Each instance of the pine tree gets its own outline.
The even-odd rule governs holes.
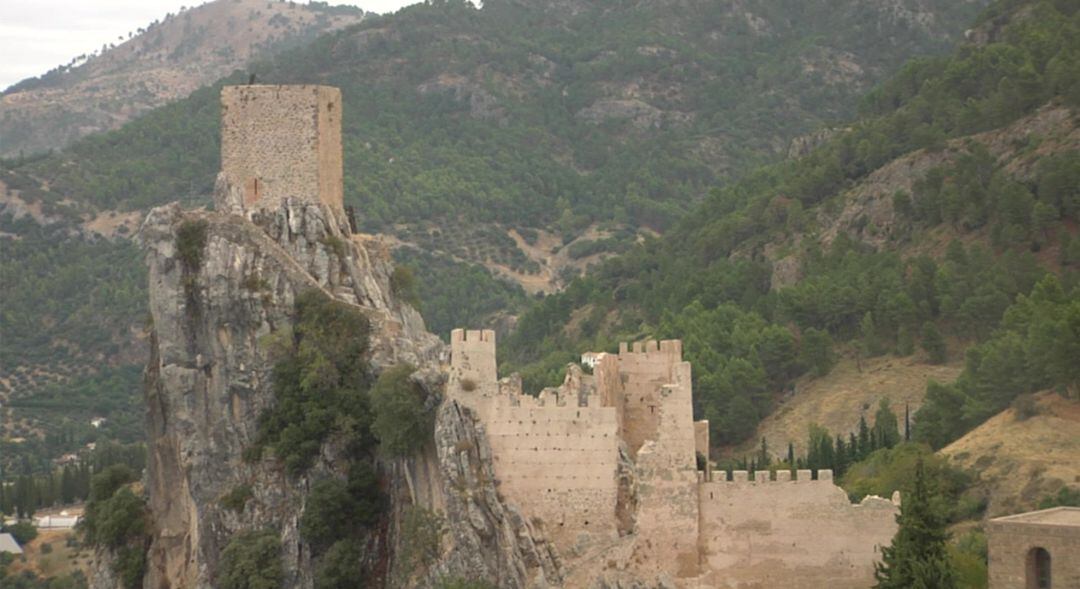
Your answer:
[[[916,463],[915,474],[911,492],[903,497],[900,513],[897,517],[899,528],[890,546],[882,548],[882,562],[875,564],[876,589],[955,589],[957,585],[954,572],[951,567],[946,548],[948,538],[946,517],[933,505],[932,492],[928,485],[921,456]]]
[[[932,364],[943,364],[947,359],[947,350],[945,341],[935,325],[931,321],[924,324],[922,332],[922,340],[921,345],[928,355],[929,359]]]

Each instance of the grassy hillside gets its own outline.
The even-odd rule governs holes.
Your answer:
[[[1054,393],[1042,393],[1000,413],[940,451],[957,467],[980,472],[975,486],[988,496],[988,516],[995,517],[1037,508],[1040,501],[1053,496],[1066,486],[1080,490],[1080,478],[1076,468],[1080,461],[1080,403],[1067,400]]]

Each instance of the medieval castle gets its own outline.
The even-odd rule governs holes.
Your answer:
[[[523,392],[520,377],[497,378],[495,332],[454,330],[451,337],[446,398],[470,409],[487,437],[498,493],[542,531],[568,570],[565,587],[591,586],[599,570],[619,571],[653,584],[684,587],[804,587],[865,588],[873,583],[873,564],[896,531],[897,499],[868,498],[855,506],[832,480],[832,471],[768,472],[712,472],[703,457],[709,455],[708,422],[693,422],[691,365],[683,360],[680,340],[622,345],[618,353],[590,355],[591,372],[571,364],[564,384],[532,396]],[[249,216],[274,213],[286,199],[325,207],[343,229],[340,91],[329,86],[227,86],[222,93],[222,169],[218,210]]]
[[[697,455],[708,456],[708,422],[692,420],[691,364],[682,360],[680,340],[652,341],[620,346],[618,354],[597,354],[592,375],[572,364],[562,387],[545,389],[536,397],[522,393],[519,377],[497,378],[494,331],[458,331],[452,333],[447,396],[472,410],[487,432],[499,493],[540,525],[571,568],[617,567],[644,579],[667,578],[681,586],[736,587],[870,587],[874,563],[895,532],[898,497],[891,501],[870,496],[855,506],[832,480],[832,471],[800,471],[755,472],[713,473],[705,459],[699,470]]]

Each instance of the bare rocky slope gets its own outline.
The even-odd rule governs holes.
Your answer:
[[[116,128],[158,106],[183,97],[245,65],[254,58],[309,41],[319,35],[361,21],[364,13],[359,9],[267,0],[217,0],[167,16],[141,30],[120,44],[55,69],[38,78],[27,79],[5,90],[0,100],[0,158],[61,148],[81,136]]]
[[[184,211],[175,204],[152,210],[138,234],[148,259],[153,336],[146,391],[149,464],[146,479],[152,528],[145,587],[215,587],[224,546],[238,530],[271,528],[280,532],[286,587],[313,587],[314,575],[312,549],[297,530],[313,480],[345,477],[344,442],[332,438],[324,443],[314,465],[301,476],[287,475],[275,458],[244,461],[243,451],[256,440],[259,415],[273,403],[266,336],[291,328],[296,296],[312,289],[361,310],[372,324],[369,356],[363,359],[375,372],[403,362],[422,367],[413,377],[428,392],[430,404],[440,403],[443,381],[433,368],[444,353],[441,342],[426,331],[418,313],[395,297],[390,286],[391,266],[383,251],[367,247],[327,207],[288,201],[276,211],[262,211],[251,218],[222,212]],[[363,545],[363,562],[379,584],[391,575],[408,579],[409,586],[428,586],[442,578],[481,578],[502,587],[523,587],[538,579],[558,580],[560,573],[555,557],[520,514],[502,502],[495,490],[485,436],[456,402],[444,402],[436,413],[434,442],[408,460],[386,460],[379,466],[391,507],[382,524],[371,529]],[[443,512],[450,546],[429,570],[396,571],[402,509],[411,503]],[[178,252],[178,229],[188,223],[206,224],[206,238],[198,268],[187,266]],[[221,498],[239,485],[249,485],[251,498],[240,512],[223,507]],[[105,587],[114,581],[108,566],[98,570],[95,586]]]

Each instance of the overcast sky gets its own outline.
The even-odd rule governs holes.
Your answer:
[[[192,6],[202,4],[203,0],[0,0],[0,90],[26,78],[39,75],[59,65],[68,63],[77,55],[92,52],[107,43],[117,43],[119,37],[164,17],[166,13],[178,13],[180,6]],[[365,10],[380,13],[390,12],[419,0],[330,0],[329,4],[349,4],[358,6]]]

